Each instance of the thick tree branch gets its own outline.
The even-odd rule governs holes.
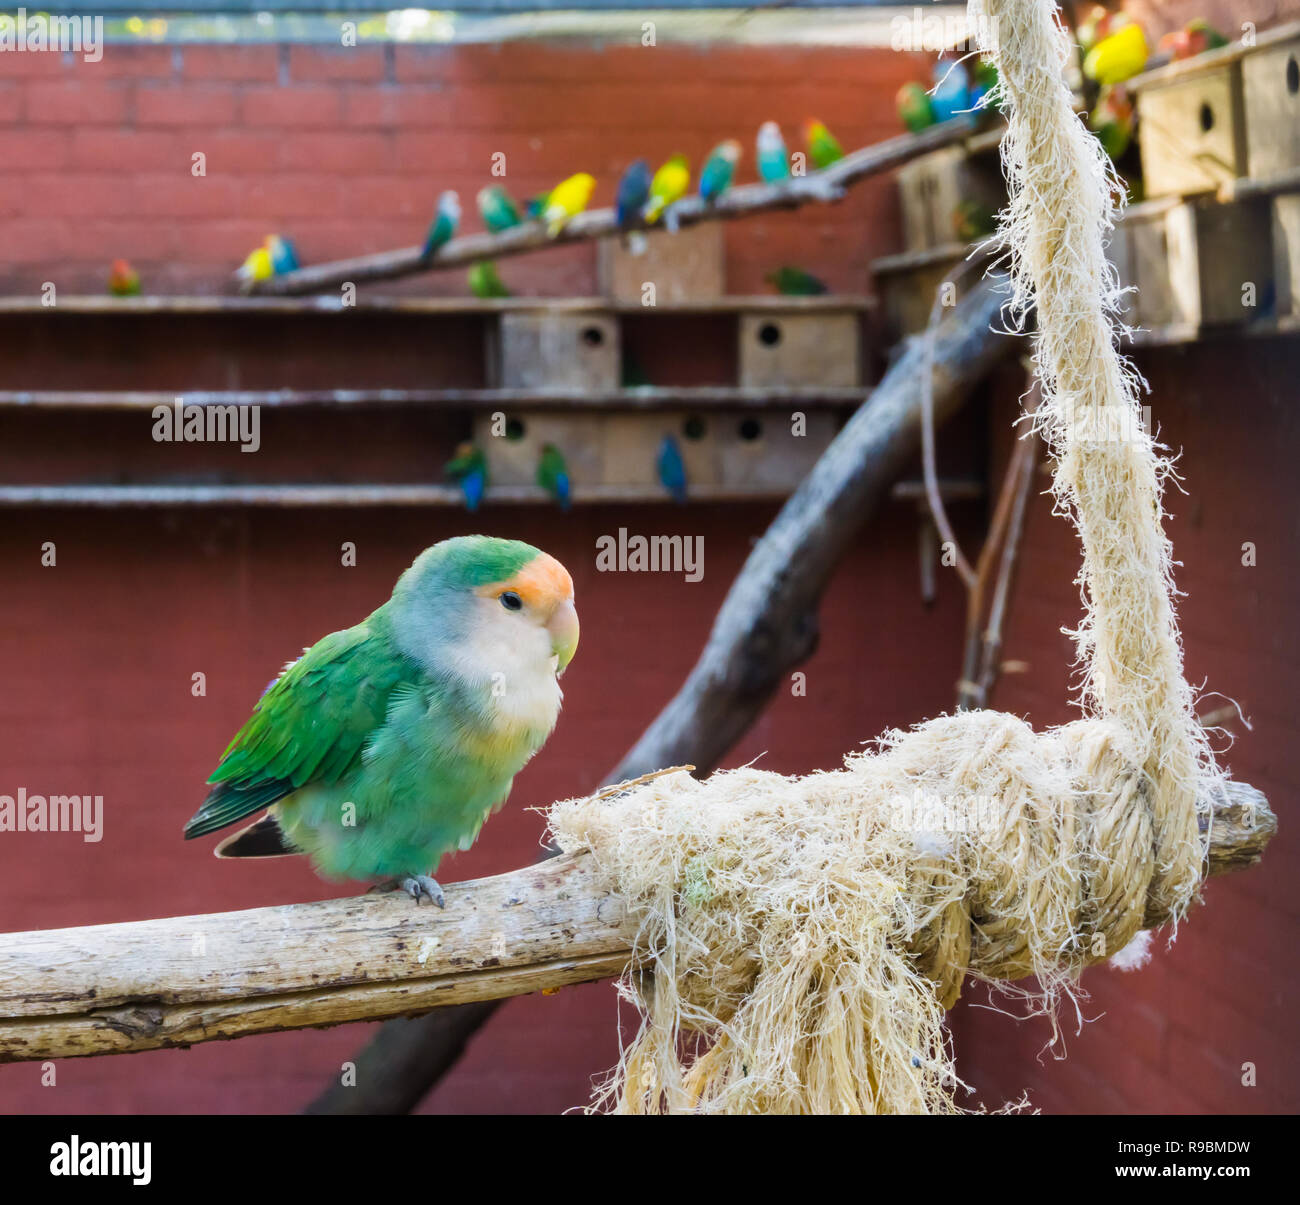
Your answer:
[[[621,974],[631,956],[631,938],[621,901],[601,886],[589,855],[564,855],[529,868],[447,887],[447,909],[420,908],[402,894],[373,895],[228,913],[0,935],[0,1063],[151,1050],[277,1031],[399,1016],[452,1004],[498,999]],[[1263,795],[1244,784],[1229,784],[1228,794],[1214,801],[1208,873],[1232,871],[1257,860],[1277,825]],[[425,1058],[423,1073],[439,1069]]]

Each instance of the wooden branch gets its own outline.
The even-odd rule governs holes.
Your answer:
[[[454,1004],[500,999],[618,975],[629,962],[631,939],[622,902],[599,886],[591,857],[573,854],[501,875],[448,886],[446,910],[417,906],[403,894],[374,895],[226,913],[0,935],[0,1063],[142,1051],[277,1031],[401,1016]],[[1243,784],[1230,784],[1227,795],[1215,803],[1208,873],[1224,873],[1256,862],[1277,824],[1262,794]]]
[[[305,267],[256,284],[252,291],[264,295],[297,295],[336,288],[346,283],[359,285],[526,253],[558,245],[589,241],[619,234],[620,230],[613,208],[578,213],[556,236],[549,236],[543,223],[531,220],[496,234],[481,232],[452,239],[426,260],[419,246]],[[732,188],[710,205],[694,194],[671,206],[677,225],[684,227],[711,220],[731,219],[774,210],[795,208],[811,202],[832,203],[842,199],[850,185],[928,152],[969,138],[978,125],[974,115],[963,115],[916,134],[905,134],[853,152],[825,169],[777,183],[753,183]]]

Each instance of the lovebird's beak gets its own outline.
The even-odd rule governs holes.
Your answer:
[[[551,637],[552,649],[557,658],[557,675],[562,673],[572,659],[579,641],[580,626],[575,606],[571,600],[566,599],[558,605],[545,626]]]

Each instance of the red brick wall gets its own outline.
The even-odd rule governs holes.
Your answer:
[[[1281,827],[1259,867],[1211,882],[1171,948],[1158,938],[1150,964],[1136,974],[1093,968],[1083,978],[1092,998],[1082,1008],[1090,1022],[1079,1037],[1068,1015],[1065,1062],[1042,1053],[1051,1031],[1044,1021],[1019,1023],[978,1008],[958,1008],[955,1027],[960,1069],[984,1102],[994,1107],[1028,1089],[1032,1103],[1048,1112],[1295,1112],[1300,1106],[1300,1028],[1295,1017],[1300,978],[1294,953],[1299,907],[1300,846],[1292,805],[1299,774],[1293,753],[1300,744],[1295,682],[1300,663],[1296,463],[1300,460],[1300,423],[1295,384],[1300,377],[1300,345],[1291,340],[1223,340],[1142,354],[1138,365],[1150,381],[1152,413],[1166,443],[1180,453],[1186,496],[1172,490],[1167,502],[1176,556],[1188,679],[1236,700],[1253,727],[1229,723],[1235,742],[1223,759],[1237,777],[1267,792]],[[1029,662],[1027,674],[1004,677],[992,703],[1042,725],[1069,720],[1071,642],[1060,630],[1078,621],[1077,543],[1070,526],[1052,516],[1046,497],[1037,499],[1029,517],[1005,645],[1006,657]],[[1004,455],[1011,411],[1005,404],[993,427]],[[1242,1063],[1256,1063],[1257,1087],[1242,1086]],[[1200,714],[1223,707],[1227,699],[1205,694]],[[1255,543],[1258,564],[1244,567],[1242,544]]]
[[[899,132],[892,96],[903,80],[929,71],[910,57],[885,51],[511,43],[449,47],[187,46],[147,47],[109,45],[100,64],[51,54],[9,55],[0,85],[0,216],[6,233],[0,255],[0,291],[33,293],[47,280],[68,291],[100,292],[110,259],[123,255],[138,267],[149,292],[222,292],[239,261],[271,230],[292,236],[305,263],[413,245],[423,237],[441,189],[459,189],[468,229],[479,228],[472,198],[483,184],[503,181],[518,197],[531,196],[579,169],[599,177],[593,205],[611,203],[619,174],[638,155],[656,162],[681,149],[698,165],[717,141],[735,135],[747,148],[741,178],[753,179],[753,139],[761,120],[778,119],[793,150],[806,117],[821,117],[849,149]],[[764,291],[763,273],[788,261],[820,273],[837,289],[865,291],[868,260],[897,248],[895,191],[884,179],[859,186],[842,205],[761,217],[727,234],[731,292]],[[523,257],[503,266],[504,277],[517,292],[572,296],[596,291],[591,245]],[[417,278],[385,291],[464,293],[464,273],[456,271]],[[506,154],[507,178],[493,182],[490,156]],[[206,154],[207,177],[191,176],[191,155]]]

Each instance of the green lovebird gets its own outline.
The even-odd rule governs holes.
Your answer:
[[[486,229],[493,234],[520,224],[522,218],[517,204],[501,186],[483,188],[478,192],[476,200],[479,212]]]
[[[808,296],[828,293],[828,286],[817,277],[800,268],[791,266],[783,266],[766,274],[764,279],[776,287],[781,294],[794,296],[803,295]]]
[[[257,857],[304,853],[323,877],[372,880],[444,906],[443,890],[432,876],[445,853],[470,848],[489,814],[503,805],[516,775],[546,740],[557,721],[562,695],[557,679],[573,657],[580,634],[570,575],[556,559],[523,542],[469,535],[446,540],[426,549],[400,577],[390,599],[355,627],[327,635],[288,666],[268,688],[208,779],[212,790],[184,830],[185,838],[201,837],[267,808],[266,814],[218,845],[218,857]]]
[[[562,510],[569,511],[571,504],[571,480],[567,464],[563,455],[554,443],[547,442],[541,449],[536,477],[537,483],[553,498],[558,502]]]
[[[481,299],[507,298],[513,294],[500,277],[493,261],[484,260],[473,263],[467,273],[468,284],[472,294]]]

